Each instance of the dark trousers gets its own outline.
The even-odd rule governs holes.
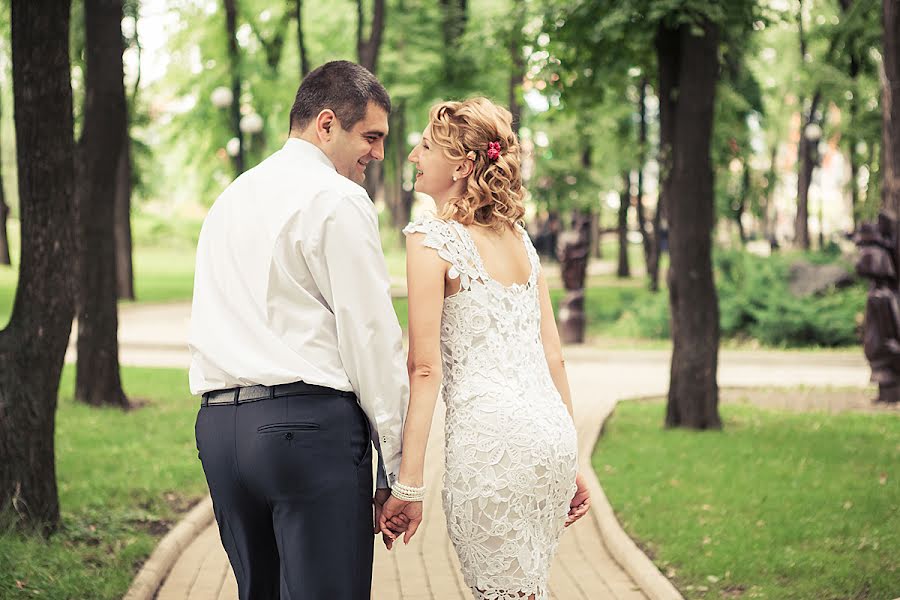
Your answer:
[[[235,573],[241,600],[369,600],[373,562],[372,449],[368,423],[354,396],[336,392],[325,394],[307,394],[272,398],[243,404],[203,406],[199,411],[196,426],[197,446],[209,486],[221,539]]]

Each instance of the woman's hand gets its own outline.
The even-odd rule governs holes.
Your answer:
[[[566,518],[565,527],[569,526],[586,514],[590,506],[590,493],[582,476],[579,473],[576,477],[576,491],[574,496],[570,503],[570,510]]]

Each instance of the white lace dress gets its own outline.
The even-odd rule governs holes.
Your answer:
[[[448,276],[460,279],[461,290],[444,300],[441,328],[444,400],[447,408],[443,504],[450,536],[459,557],[464,578],[478,600],[519,600],[534,594],[537,600],[549,600],[548,574],[575,490],[577,441],[574,424],[551,378],[540,336],[540,309],[537,283],[540,266],[538,257],[524,228],[518,227],[531,264],[531,274],[527,283],[504,286],[490,277],[465,226],[425,216],[409,224],[403,233],[425,233],[423,242],[451,265]]]

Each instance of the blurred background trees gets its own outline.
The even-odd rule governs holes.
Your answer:
[[[603,268],[589,273],[586,295],[589,327],[603,322],[602,335],[674,340],[668,425],[718,428],[716,373],[720,338],[750,344],[835,346],[857,344],[865,287],[813,286],[812,297],[792,294],[797,262],[847,264],[848,237],[860,221],[874,218],[883,207],[898,212],[897,100],[888,93],[898,78],[897,3],[891,0],[626,0],[336,0],[326,3],[291,0],[74,0],[68,11],[71,127],[47,114],[46,125],[73,141],[79,170],[72,199],[63,178],[43,192],[29,168],[50,168],[50,156],[16,144],[29,131],[13,102],[16,86],[12,7],[30,3],[1,0],[0,22],[0,264],[0,307],[7,318],[13,303],[17,282],[27,285],[31,262],[67,234],[28,222],[28,203],[49,193],[62,208],[78,205],[79,309],[84,324],[104,306],[103,341],[80,346],[85,372],[107,373],[99,393],[84,389],[84,400],[126,405],[117,377],[114,299],[183,301],[190,298],[193,246],[206,210],[235,176],[257,164],[285,142],[293,97],[304,73],[330,59],[350,59],[368,65],[390,91],[393,103],[385,159],[367,179],[371,196],[380,213],[389,268],[402,282],[401,227],[429,201],[412,193],[413,170],[406,158],[424,127],[433,102],[484,94],[509,107],[523,146],[529,229],[551,263],[554,235],[577,215],[591,216],[591,253]],[[117,10],[118,34],[99,43],[117,47],[109,61],[98,62],[96,30],[86,27],[98,6]],[[28,310],[58,309],[42,296]],[[75,262],[53,265],[75,271]]]

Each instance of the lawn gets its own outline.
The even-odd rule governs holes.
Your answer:
[[[67,365],[62,378],[56,432],[56,458],[63,528],[46,542],[9,533],[0,536],[0,598],[96,599],[121,599],[138,568],[149,555],[162,535],[193,502],[201,499],[207,490],[195,446],[193,425],[198,407],[195,399],[188,394],[186,371],[170,369],[122,368],[125,388],[133,402],[144,404],[136,410],[98,409],[76,404],[72,399],[74,369]]]
[[[664,406],[661,401],[621,402],[608,423],[593,456],[593,465],[620,521],[664,573],[668,575],[687,598],[768,598],[778,600],[892,599],[900,595],[900,475],[900,418],[895,414],[799,414],[734,405],[722,405],[723,431],[701,433],[663,429]]]

